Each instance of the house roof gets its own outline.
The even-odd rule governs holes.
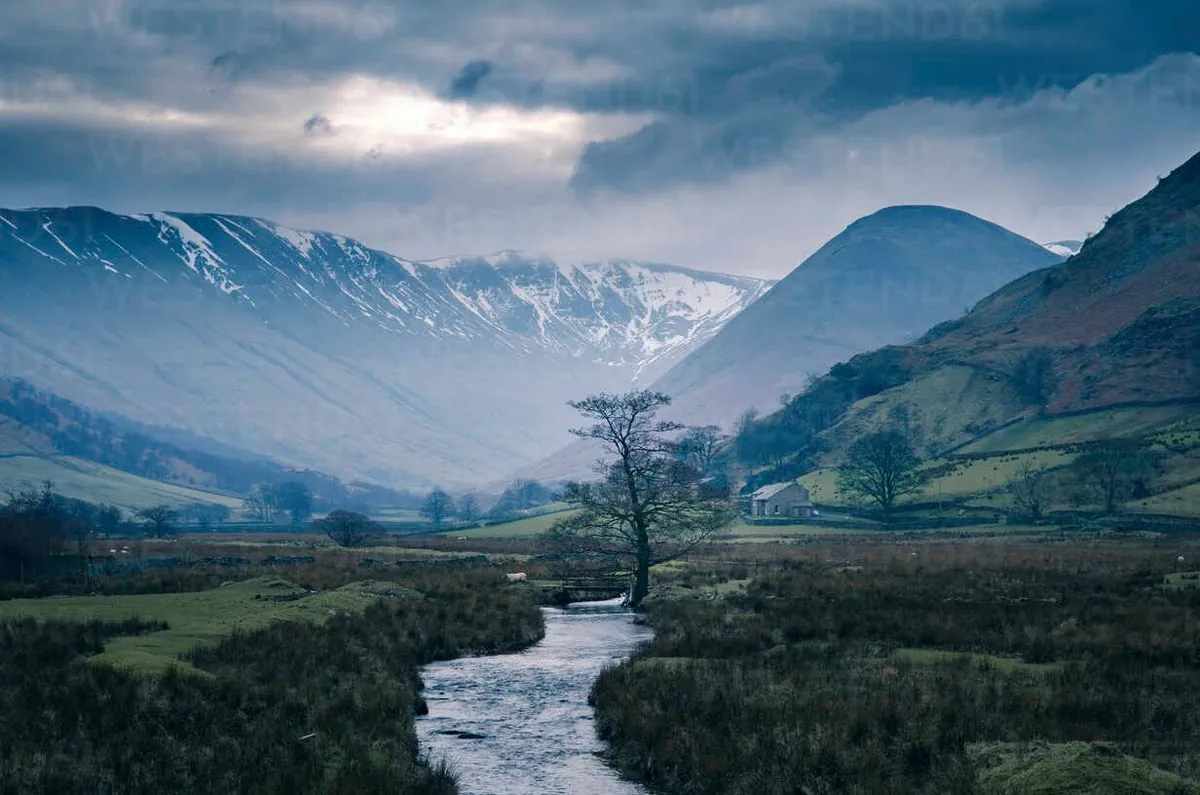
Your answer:
[[[794,481],[772,484],[760,488],[753,493],[752,500],[768,500],[789,488],[794,487],[798,487],[802,492],[806,500],[808,496],[808,490],[800,484]]]

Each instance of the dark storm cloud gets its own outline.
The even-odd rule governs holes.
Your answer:
[[[929,2],[844,3],[806,11],[765,5],[763,29],[740,25],[735,15],[706,33],[694,30],[680,39],[681,49],[691,54],[689,80],[694,101],[680,109],[664,106],[664,118],[625,138],[592,143],[582,154],[572,184],[584,193],[599,187],[634,192],[653,185],[716,180],[787,156],[788,141],[818,128],[828,130],[871,111],[912,100],[975,101],[996,97],[1016,102],[1047,88],[1072,89],[1093,74],[1133,72],[1163,54],[1200,48],[1193,32],[1200,29],[1200,12],[1191,0],[1167,0],[1153,5],[1129,0],[1046,0],[1039,2]],[[837,77],[830,81],[827,71],[781,69],[798,61],[825,64]],[[764,103],[775,109],[762,121]]]
[[[292,152],[234,151],[220,138],[208,134],[144,129],[126,125],[88,129],[48,122],[28,121],[0,125],[0,152],[21,152],[21,157],[0,157],[0,207],[58,204],[88,204],[126,212],[160,209],[239,212],[270,217],[293,213],[320,213],[358,204],[386,203],[397,207],[425,203],[433,193],[431,179],[435,164],[370,161],[364,156],[359,163],[330,163],[315,158],[298,162]]]
[[[526,174],[490,149],[490,159],[466,144],[431,155],[418,147],[407,154],[367,135],[358,143],[321,88],[355,76],[392,81],[481,110],[497,105],[587,112],[591,141],[577,158],[571,184],[581,196],[617,191],[619,202],[695,186],[706,191],[777,168],[800,180],[843,190],[851,179],[895,179],[914,196],[928,199],[922,175],[941,165],[936,156],[905,156],[903,164],[841,169],[846,160],[892,136],[965,138],[973,182],[986,182],[986,166],[1008,176],[1026,162],[1067,163],[1089,174],[1109,174],[1115,150],[1168,161],[1143,143],[1148,136],[1171,133],[1170,158],[1198,106],[1191,70],[1151,101],[1154,108],[1191,108],[1150,128],[1139,119],[1147,103],[1118,95],[1111,113],[1089,112],[1089,125],[1076,128],[1054,99],[1096,74],[1136,73],[1166,53],[1196,50],[1200,11],[1195,0],[675,0],[563,4],[552,0],[119,0],[9,3],[0,32],[0,204],[97,203],[131,210],[168,206],[282,215],[293,206],[315,218],[332,207],[355,221],[357,204],[468,203],[476,198],[475,174],[525,180]],[[165,109],[195,115],[205,123],[164,125],[155,116]],[[1047,121],[995,108],[1029,102]],[[555,167],[527,178],[563,180],[569,168]],[[1053,197],[1069,196],[1073,179],[1058,179]],[[590,124],[613,116],[634,120],[624,125]],[[911,106],[882,125],[872,118]],[[988,134],[1004,144],[973,142]],[[343,146],[337,159],[322,147]]]
[[[492,71],[493,67],[490,62],[483,60],[475,60],[466,64],[454,79],[446,93],[449,98],[458,99],[469,98],[475,96],[479,89],[480,85]]]

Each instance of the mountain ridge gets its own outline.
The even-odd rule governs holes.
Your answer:
[[[901,205],[882,209],[853,222],[785,277],[750,311],[730,322],[720,333],[666,374],[655,387],[676,396],[683,416],[705,422],[730,421],[729,406],[770,408],[780,394],[803,389],[807,375],[820,373],[854,353],[917,336],[934,323],[955,316],[1015,276],[1061,260],[1037,244],[995,224],[960,210],[928,205]],[[751,390],[728,389],[710,398],[696,394],[715,387],[699,383],[724,370],[726,382],[748,381],[756,365],[735,357],[737,352],[760,349],[749,358],[762,361],[764,351],[782,354],[787,365],[772,365],[779,372],[768,387]],[[793,352],[799,342],[809,345],[808,355]]]
[[[1079,454],[1071,446],[1133,437],[1158,446],[1168,472],[1160,495],[1145,504],[1195,512],[1182,495],[1164,496],[1193,482],[1200,448],[1191,441],[1200,405],[1200,153],[1164,177],[1148,194],[1113,214],[1099,233],[1090,237],[1077,254],[1062,263],[1022,275],[978,302],[966,316],[936,325],[913,344],[879,348],[839,364],[781,411],[760,421],[761,438],[769,442],[796,438],[789,464],[761,476],[767,480],[840,465],[852,441],[880,427],[900,427],[932,458],[962,452],[1001,455],[1055,448],[1067,463]]]
[[[737,416],[750,409],[769,412],[778,407],[781,396],[802,392],[810,380],[852,356],[883,346],[913,341],[935,324],[958,316],[1011,279],[1063,261],[1037,243],[965,211],[931,205],[889,206],[857,220],[822,246],[770,290],[651,385],[674,398],[667,417],[690,424],[714,424],[729,428]],[[594,454],[576,442],[521,473],[531,477],[585,477]]]
[[[570,420],[566,408],[544,410],[538,392],[556,405],[587,391],[627,387],[635,378],[653,379],[771,287],[767,281],[622,261],[561,266],[512,256],[500,270],[477,258],[441,269],[370,248],[338,234],[297,230],[250,216],[161,212],[124,216],[93,207],[0,210],[0,297],[2,371],[96,410],[189,431],[276,459],[391,485],[467,484],[477,474],[498,476],[518,463],[552,451],[554,434]]]

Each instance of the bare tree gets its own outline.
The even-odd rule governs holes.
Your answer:
[[[278,505],[278,496],[274,487],[266,484],[262,484],[255,487],[251,494],[245,498],[243,504],[246,510],[258,521],[266,523],[273,523]]]
[[[9,493],[8,503],[0,507],[0,580],[18,577],[24,581],[26,572],[54,554],[61,552],[74,533],[75,518],[71,515],[64,498],[55,491],[52,482],[46,481],[41,489],[28,489],[15,493]]]
[[[179,511],[166,505],[160,505],[144,509],[138,512],[137,516],[144,524],[149,534],[159,538],[163,538],[169,535],[174,529],[179,519]]]
[[[313,507],[313,495],[311,490],[304,484],[297,481],[289,481],[279,485],[274,491],[276,505],[280,509],[286,511],[290,514],[292,526],[298,526],[308,520],[312,513]]]
[[[107,538],[117,533],[120,529],[123,519],[123,514],[121,510],[118,506],[106,503],[99,506],[96,518],[97,528],[102,535]]]
[[[1047,471],[1034,467],[1030,461],[1026,460],[1019,467],[1009,489],[1014,504],[1024,517],[1036,523],[1042,520],[1054,496],[1054,490],[1051,477]]]
[[[352,548],[364,546],[368,540],[382,532],[380,527],[363,514],[339,508],[312,523],[315,529],[328,535],[331,540],[343,547]]]
[[[676,451],[679,458],[690,465],[699,472],[706,475],[711,473],[717,453],[725,439],[717,425],[702,426],[690,428],[677,443]]]
[[[443,523],[454,511],[454,503],[449,494],[439,488],[433,490],[427,497],[420,513],[428,518],[435,528],[440,528]]]
[[[885,430],[859,438],[848,451],[847,463],[838,473],[839,490],[875,503],[880,509],[886,522],[890,520],[897,501],[904,496],[918,492],[926,481],[919,470],[920,462],[908,440],[900,430]]]
[[[1160,458],[1136,440],[1112,440],[1098,446],[1079,457],[1073,466],[1086,484],[1098,494],[1104,503],[1104,512],[1110,514],[1115,513],[1119,504],[1127,500],[1148,496],[1151,482],[1159,473],[1161,466]]]
[[[569,483],[565,490],[564,499],[581,510],[556,524],[545,536],[546,544],[557,549],[601,556],[631,567],[635,576],[629,602],[636,608],[649,592],[649,573],[651,566],[682,556],[730,522],[736,514],[728,493],[716,494],[702,488],[703,476],[693,466],[674,457],[675,445],[669,437],[684,428],[680,424],[656,420],[657,411],[671,402],[668,395],[649,391],[635,391],[620,395],[602,393],[568,404],[595,423],[589,427],[570,431],[578,437],[602,442],[609,456],[596,465],[600,480],[592,483]]]

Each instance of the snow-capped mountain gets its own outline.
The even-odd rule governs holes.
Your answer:
[[[555,448],[571,418],[564,401],[598,389],[617,389],[660,376],[771,286],[753,278],[702,273],[665,265],[621,261],[563,265],[510,252],[423,262],[405,260],[338,235],[290,229],[261,219],[225,215],[166,213],[124,216],[93,208],[75,208],[0,211],[0,374],[19,376],[95,409],[117,412],[153,424],[175,426],[297,463],[403,485],[466,482],[502,474]]]
[[[666,265],[628,261],[613,261],[564,266],[549,260],[524,258],[519,252],[505,251],[488,257],[439,259],[420,263],[440,270],[443,282],[462,305],[493,328],[501,339],[523,345],[534,344],[574,356],[589,355],[607,364],[633,367],[638,374],[649,378],[707,339],[770,286],[769,282],[743,277],[704,273]]]
[[[1083,241],[1073,240],[1065,240],[1042,244],[1042,246],[1051,252],[1064,258],[1069,258],[1079,253],[1083,245]]]

